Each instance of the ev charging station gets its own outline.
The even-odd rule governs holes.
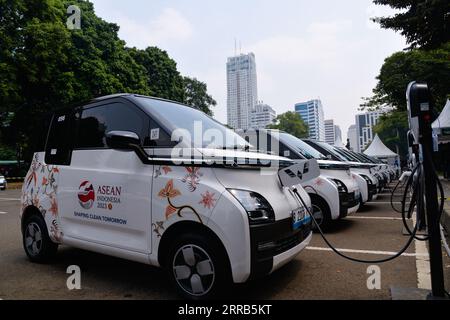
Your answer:
[[[426,213],[426,224],[428,228],[428,233],[430,264],[432,291],[430,298],[436,298],[438,299],[446,297],[444,282],[443,261],[441,248],[440,219],[441,214],[438,201],[437,183],[439,182],[434,166],[432,157],[433,149],[433,139],[432,122],[434,121],[433,114],[433,105],[431,99],[431,95],[427,84],[423,83],[411,82],[408,86],[406,95],[410,132],[408,138],[410,145],[415,156],[415,161],[417,165],[422,166],[423,174],[424,184],[419,183],[419,196],[425,198],[424,210]],[[416,208],[418,213],[421,208]]]
[[[432,293],[426,297],[430,299],[447,299],[447,293],[445,289],[441,244],[440,220],[443,209],[443,202],[444,198],[442,186],[437,175],[432,158],[434,149],[432,124],[433,120],[433,105],[427,84],[413,82],[408,85],[406,96],[410,130],[408,134],[408,140],[412,162],[413,171],[403,173],[398,185],[393,189],[392,196],[400,183],[406,184],[402,202],[402,211],[394,210],[402,214],[403,223],[410,236],[405,246],[396,254],[385,259],[375,260],[367,260],[354,258],[344,254],[334,247],[324,234],[316,220],[295,188],[294,192],[307,210],[325,243],[331,248],[333,252],[345,259],[358,263],[373,264],[379,264],[394,260],[403,254],[414,240],[429,242],[429,251]],[[418,298],[416,289],[400,288],[391,288],[391,294],[400,297],[400,300]],[[417,223],[412,231],[407,225],[406,220],[411,218],[415,207]],[[411,188],[409,208],[405,209],[406,199],[410,186]],[[438,203],[438,197],[437,184],[441,195],[441,204]],[[423,237],[419,238],[417,231],[422,231]],[[422,298],[422,292],[418,293]]]

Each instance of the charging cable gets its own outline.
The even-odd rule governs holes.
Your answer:
[[[414,239],[417,229],[417,223],[413,232],[413,236],[410,236],[405,246],[396,254],[388,258],[379,260],[366,260],[354,258],[346,255],[340,252],[329,242],[316,220],[314,216],[311,212],[303,199],[298,192],[298,190],[294,187],[293,191],[297,196],[300,200],[303,205],[306,209],[308,213],[311,217],[325,243],[338,255],[342,257],[351,261],[356,262],[368,264],[378,264],[387,262],[395,259],[403,254],[409,247]]]

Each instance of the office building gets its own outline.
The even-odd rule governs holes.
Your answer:
[[[258,100],[257,87],[257,81],[255,57],[254,53],[248,53],[228,58],[227,65],[227,122],[230,127],[234,129],[248,129],[250,126],[250,113],[254,108]]]
[[[361,114],[356,115],[356,127],[357,145],[355,151],[359,152],[363,152],[367,147],[374,139],[375,135],[373,131],[373,127],[378,123],[379,119],[386,111],[374,111],[368,112]]]
[[[335,143],[336,139],[336,133],[335,129],[334,120],[326,120],[324,121],[325,131],[325,142],[332,145]]]
[[[295,110],[301,117],[309,127],[309,138],[314,140],[321,141],[325,141],[325,127],[324,114],[322,104],[320,100],[316,99],[305,102],[302,102],[295,105]]]
[[[256,129],[263,129],[267,127],[268,125],[273,124],[277,116],[277,115],[274,109],[268,105],[263,103],[264,102],[259,102],[250,113],[250,127]]]

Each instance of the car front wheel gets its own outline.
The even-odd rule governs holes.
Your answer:
[[[325,231],[330,227],[331,221],[331,215],[329,207],[327,203],[321,198],[315,195],[311,196],[313,215],[315,219],[315,223],[313,223],[313,230],[318,231],[318,229],[316,223],[319,225],[322,230]]]
[[[172,245],[166,258],[165,266],[170,278],[177,290],[183,297],[194,300],[215,298],[223,296],[225,292],[229,287],[231,283],[231,278],[228,266],[228,262],[223,250],[214,240],[209,237],[193,234],[185,234],[178,238]]]

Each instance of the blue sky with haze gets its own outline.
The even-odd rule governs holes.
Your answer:
[[[227,57],[233,55],[235,39],[242,44],[242,53],[254,52],[256,56],[259,99],[273,106],[278,113],[293,110],[295,103],[319,97],[322,101],[326,119],[335,119],[346,137],[348,127],[352,124],[362,97],[371,95],[380,67],[387,56],[406,47],[404,39],[393,31],[381,29],[368,18],[393,13],[387,8],[373,5],[371,0],[320,0],[316,1],[296,0],[229,0],[225,1],[191,0],[175,0],[171,1],[155,0],[93,0],[97,15],[108,21],[117,23],[120,27],[119,35],[130,46],[141,48],[155,45],[165,50],[175,59],[182,74],[197,78],[207,83],[209,91],[219,103],[213,112],[219,121],[226,122],[226,77],[225,66]]]

